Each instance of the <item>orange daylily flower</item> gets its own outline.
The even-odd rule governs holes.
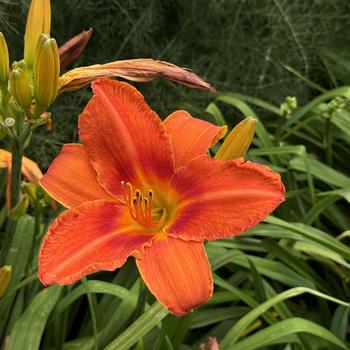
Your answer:
[[[35,184],[39,184],[39,180],[43,177],[43,175],[37,163],[26,157],[22,157],[22,174],[24,178],[30,182]],[[0,168],[8,168],[7,174],[7,178],[6,199],[7,207],[10,208],[10,202],[11,180],[11,170],[12,154],[6,150],[0,149]]]
[[[79,131],[82,144],[71,144],[65,145],[40,182],[52,197],[70,209],[60,215],[51,226],[42,244],[39,256],[39,278],[43,284],[70,284],[88,274],[102,270],[113,270],[123,265],[129,256],[135,257],[141,276],[154,296],[173,313],[179,316],[206,302],[212,296],[213,284],[211,270],[202,241],[233,236],[253,227],[275,209],[284,199],[284,188],[279,175],[267,167],[240,159],[224,161],[210,158],[206,153],[209,148],[226,130],[210,123],[194,118],[184,111],[175,111],[163,122],[146,103],[142,95],[133,87],[125,83],[103,78],[93,82],[94,96],[79,117]]]

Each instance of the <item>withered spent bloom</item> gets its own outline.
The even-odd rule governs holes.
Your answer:
[[[215,88],[195,74],[188,70],[167,62],[146,58],[138,59],[122,60],[103,64],[99,64],[83,67],[79,67],[71,70],[60,77],[59,82],[59,93],[77,90],[89,84],[94,80],[101,77],[120,77],[131,81],[140,82],[146,82],[160,77],[177,82],[189,87],[215,92]]]

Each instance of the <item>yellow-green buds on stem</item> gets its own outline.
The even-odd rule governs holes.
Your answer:
[[[54,101],[57,96],[58,88],[58,83],[60,71],[60,64],[58,48],[55,39],[49,37],[49,36],[42,34],[40,37],[37,47],[34,68],[34,97],[36,102],[34,114],[37,117],[47,109]]]
[[[0,86],[6,86],[7,84],[8,79],[9,75],[9,56],[7,44],[5,39],[2,33],[0,31]]]
[[[0,298],[4,295],[10,281],[11,277],[11,266],[8,266],[6,265],[0,268]]]
[[[51,9],[50,0],[32,0],[28,15],[26,26],[25,36],[24,51],[24,58],[27,64],[30,71],[32,70],[34,63],[36,49],[39,38],[42,33],[46,34],[50,34],[51,20]]]
[[[256,120],[251,117],[247,117],[242,121],[238,124],[235,127],[229,134],[217,152],[215,158],[223,160],[230,160],[239,158],[244,156],[248,149],[253,139],[255,133],[256,125]]]
[[[18,104],[25,110],[29,109],[32,103],[32,94],[27,75],[25,70],[21,68],[13,69],[10,75],[10,91],[13,96]]]

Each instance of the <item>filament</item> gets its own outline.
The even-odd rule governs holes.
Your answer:
[[[165,221],[166,221],[167,213],[165,208],[153,208],[153,204],[154,194],[151,188],[147,192],[147,196],[143,196],[143,195],[140,189],[134,189],[130,182],[121,181],[122,190],[124,202],[128,209],[131,216],[134,220],[138,222],[142,225],[151,228],[158,228],[164,225]],[[161,210],[161,216],[159,214]]]

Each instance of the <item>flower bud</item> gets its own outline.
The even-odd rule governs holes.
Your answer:
[[[33,183],[23,183],[21,187],[22,192],[24,192],[28,197],[30,202],[33,203],[37,200],[37,195],[38,189],[39,187]]]
[[[32,0],[28,15],[26,26],[24,48],[24,58],[28,65],[28,69],[32,70],[34,62],[36,47],[41,34],[50,34],[51,20],[51,9],[50,0]]]
[[[235,127],[229,134],[217,152],[215,158],[223,160],[230,160],[239,158],[244,156],[248,149],[253,139],[255,133],[256,125],[256,120],[251,117],[247,117],[242,121],[238,124]]]
[[[28,110],[32,103],[32,95],[28,80],[27,75],[23,69],[18,68],[11,71],[10,77],[10,91],[16,101],[24,110]]]
[[[9,73],[9,54],[7,44],[5,39],[2,33],[0,31],[0,85],[4,85],[7,84]]]
[[[34,71],[34,97],[36,101],[36,115],[40,114],[46,110],[54,101],[57,96],[58,88],[58,83],[60,68],[59,54],[56,41],[48,36],[42,34],[39,40],[36,52]]]
[[[29,198],[27,195],[23,195],[20,200],[16,205],[15,207],[10,209],[8,212],[8,217],[12,220],[16,221],[20,219],[27,211],[29,204]]]
[[[23,59],[19,61],[14,61],[12,64],[12,69],[16,69],[18,68],[22,69],[26,74],[28,70],[27,69],[27,65],[25,60]]]
[[[11,273],[12,269],[11,266],[6,265],[0,268],[0,298],[4,295],[10,281],[11,277]]]

